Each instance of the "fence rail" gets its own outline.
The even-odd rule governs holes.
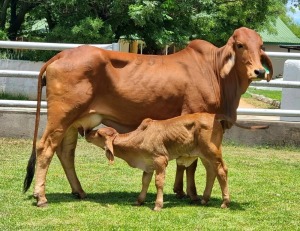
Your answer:
[[[31,42],[11,41],[0,41],[0,48],[15,49],[24,49],[43,50],[55,50],[60,51],[66,49],[77,47],[82,45],[84,44],[79,44],[55,43],[35,42]],[[92,46],[98,47],[109,50],[114,50],[117,45],[117,43],[112,43],[114,44],[89,44]]]
[[[271,109],[255,109],[239,108],[237,109],[237,113],[238,115],[269,116],[276,116],[295,117],[299,117],[300,115],[300,110],[293,110]],[[29,101],[7,100],[0,100],[0,112],[29,112],[34,113],[36,110],[37,101]],[[42,113],[46,113],[47,104],[44,100],[41,103]]]

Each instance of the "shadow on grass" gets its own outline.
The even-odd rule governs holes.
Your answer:
[[[118,192],[114,192],[94,193],[88,193],[86,198],[82,200],[98,203],[102,205],[113,204],[133,206],[133,204],[136,200],[139,194],[140,193],[134,192]],[[177,198],[174,194],[164,194],[164,208],[181,207],[195,207],[199,206],[204,207],[204,206],[200,204],[200,201],[196,203],[192,203],[190,199],[186,197],[181,199]],[[83,201],[76,198],[74,195],[66,193],[50,193],[46,195],[49,204],[57,203],[78,202]],[[245,207],[248,207],[250,203],[240,203],[232,201],[229,206],[229,210],[246,210]],[[143,205],[152,209],[154,206],[156,195],[155,193],[147,193],[145,204]],[[222,203],[222,199],[213,197],[205,207],[212,208],[220,208]],[[28,199],[33,200],[33,196],[29,196]],[[36,205],[35,201],[32,205]]]

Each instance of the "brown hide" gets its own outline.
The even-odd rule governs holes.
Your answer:
[[[189,113],[199,112],[222,113],[236,121],[236,111],[241,94],[246,90],[252,80],[266,77],[261,61],[265,62],[272,76],[272,66],[270,60],[261,50],[262,42],[260,37],[255,31],[245,28],[240,28],[235,31],[225,46],[218,48],[205,41],[199,40],[192,41],[186,48],[179,52],[168,56],[139,55],[105,50],[90,46],[85,46],[63,51],[48,61],[40,71],[38,87],[38,102],[32,154],[28,164],[24,185],[24,191],[27,191],[33,178],[35,162],[37,157],[36,180],[34,194],[38,202],[38,206],[46,205],[45,188],[46,174],[55,150],[65,171],[73,192],[81,198],[86,197],[75,172],[74,159],[78,129],[89,130],[101,123],[113,127],[120,132],[134,130],[144,118],[165,119]],[[46,82],[46,87],[48,110],[47,124],[43,135],[37,146],[37,155],[35,146],[39,124],[42,84]],[[223,123],[224,128],[229,128],[232,123]],[[42,76],[46,70],[46,77]]]

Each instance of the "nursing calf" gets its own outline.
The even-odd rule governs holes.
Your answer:
[[[124,134],[120,134],[113,128],[107,127],[92,131],[86,134],[86,140],[106,150],[106,155],[112,163],[115,156],[123,159],[132,167],[143,170],[142,189],[135,204],[140,205],[145,201],[147,191],[154,171],[155,171],[155,183],[157,190],[157,195],[154,210],[160,210],[163,206],[163,190],[165,175],[165,170],[170,160],[176,159],[178,164],[188,167],[199,157],[206,169],[206,185],[201,202],[203,205],[209,201],[216,176],[221,188],[223,200],[221,207],[226,208],[230,201],[229,196],[227,174],[227,168],[222,158],[221,146],[223,135],[223,129],[218,115],[205,113],[197,113],[193,114],[189,114],[165,120],[159,120],[145,119],[137,129],[132,132]]]

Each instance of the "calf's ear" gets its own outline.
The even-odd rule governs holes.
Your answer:
[[[262,49],[261,52],[261,62],[266,71],[266,78],[268,82],[272,79],[273,73],[273,68],[272,63],[270,59]]]
[[[233,46],[234,46],[234,42],[233,38],[230,38],[226,45],[223,48],[220,58],[221,65],[220,74],[221,77],[224,78],[228,75],[234,66],[235,64],[235,52]]]
[[[110,164],[113,164],[114,162],[114,156],[113,143],[113,139],[109,137],[108,137],[105,142],[105,152],[106,156],[109,160]]]

